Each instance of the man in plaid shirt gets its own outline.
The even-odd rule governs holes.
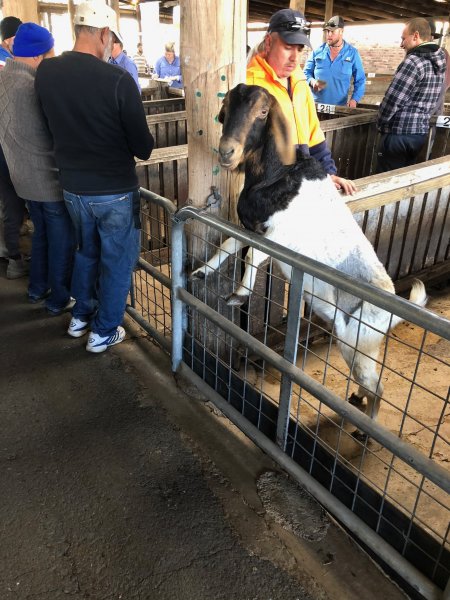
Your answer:
[[[415,18],[406,23],[402,36],[401,46],[406,52],[406,57],[399,66],[379,108],[377,127],[382,134],[378,150],[377,173],[383,172],[414,164],[418,155],[426,140],[429,129],[429,120],[438,101],[446,68],[445,53],[432,39],[430,25],[425,18]]]

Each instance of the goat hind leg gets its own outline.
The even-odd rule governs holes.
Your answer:
[[[234,238],[230,237],[222,243],[218,250],[211,259],[202,266],[196,269],[191,273],[190,278],[191,280],[204,279],[211,273],[217,270],[220,266],[229,256],[238,252],[244,247],[244,243]]]
[[[361,338],[358,344],[358,350],[346,344],[341,343],[339,344],[341,352],[347,364],[352,371],[352,375],[354,379],[358,384],[358,392],[348,399],[351,404],[361,408],[363,403],[363,398],[367,397],[367,403],[365,414],[375,420],[377,419],[383,388],[379,375],[376,369],[376,362],[378,355],[378,347],[377,340],[372,338],[370,346],[363,344]],[[352,435],[357,439],[364,441],[367,439],[367,434],[357,429]]]

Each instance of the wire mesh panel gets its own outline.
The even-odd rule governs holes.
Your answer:
[[[159,332],[163,336],[171,336],[171,292],[170,288],[171,268],[171,215],[175,211],[175,207],[170,201],[149,192],[141,189],[141,209],[140,213],[141,225],[140,243],[141,247],[139,260],[133,274],[132,297],[132,307],[153,330]]]
[[[242,307],[229,307],[221,291],[226,280],[231,303],[246,266],[245,255],[221,249],[227,258],[221,268],[200,268],[202,278],[193,280],[188,289],[196,299],[208,300],[208,307],[229,319],[251,335],[236,333],[217,316],[212,315],[195,301],[187,301],[188,327],[184,340],[184,361],[246,418],[273,440],[282,445],[284,451],[438,586],[443,590],[450,576],[449,504],[450,476],[448,472],[450,433],[450,321],[417,318],[418,311],[400,324],[404,302],[388,293],[388,307],[378,300],[377,290],[368,292],[364,285],[355,281],[353,290],[334,281],[330,295],[331,282],[314,271],[296,270],[289,283],[282,277],[273,259],[258,267],[257,282]],[[450,318],[450,290],[448,286],[445,293],[432,290],[429,309],[440,317]],[[285,357],[294,356],[292,367],[265,354],[268,347]],[[223,241],[223,236],[216,245],[208,245],[204,262],[211,266],[211,258]],[[364,413],[368,421],[375,422],[381,427],[368,435],[365,422],[358,419]],[[301,301],[293,299],[292,289],[296,284],[300,291]],[[297,302],[298,321],[292,320],[293,302]],[[188,256],[190,268],[199,267],[192,257]],[[286,423],[284,439],[280,439],[283,423],[285,417]]]

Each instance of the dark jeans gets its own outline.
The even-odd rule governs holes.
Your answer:
[[[75,231],[64,201],[52,202],[28,201],[28,206],[34,229],[32,244],[30,278],[28,291],[29,297],[41,297],[50,287],[51,293],[46,301],[46,306],[50,309],[55,311],[64,308],[70,298],[70,288],[75,248]]]
[[[78,248],[76,252],[72,282],[72,294],[77,300],[72,312],[73,317],[90,323],[91,330],[102,337],[112,335],[122,322],[131,281],[131,276],[139,254],[139,231],[138,225],[139,193],[135,191],[99,196],[91,196],[74,194],[64,190],[64,196],[67,208],[75,226]]]
[[[12,184],[6,164],[0,156],[0,196],[3,201],[3,216],[4,238],[9,257],[15,257],[20,255],[20,249],[19,242],[20,230],[23,223],[25,212],[25,201],[16,194],[13,184]]]
[[[378,157],[376,173],[384,172],[415,164],[417,158],[427,138],[427,134],[393,134],[390,133],[382,135],[378,149]]]

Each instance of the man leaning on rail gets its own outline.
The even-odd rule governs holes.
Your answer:
[[[103,2],[96,0],[78,4],[74,20],[76,40],[74,50],[42,62],[37,70],[35,85],[54,140],[55,155],[66,204],[75,227],[78,241],[72,284],[72,294],[76,299],[68,334],[73,337],[81,337],[90,330],[86,350],[96,353],[105,351],[108,347],[123,341],[125,334],[122,324],[132,273],[139,253],[139,192],[134,157],[148,159],[155,143],[149,131],[140,95],[135,82],[128,72],[106,62],[111,54],[112,33],[116,33],[117,22],[115,12]]]
[[[278,101],[291,129],[291,134],[300,151],[317,159],[331,177],[337,189],[341,189],[347,194],[353,194],[356,190],[352,181],[336,176],[337,170],[319,123],[312,95],[304,74],[299,65],[301,55],[305,45],[310,46],[308,24],[300,12],[290,9],[282,9],[274,14],[270,19],[268,31],[256,55],[252,57],[247,67],[246,84],[251,85],[258,85],[268,90]]]
[[[445,53],[431,38],[431,30],[429,22],[423,18],[415,18],[407,22],[402,33],[401,47],[406,51],[406,56],[398,68],[379,108],[377,126],[382,135],[378,149],[377,173],[383,172],[415,164],[417,158],[427,138],[431,116],[438,102],[441,93],[446,67]]]

